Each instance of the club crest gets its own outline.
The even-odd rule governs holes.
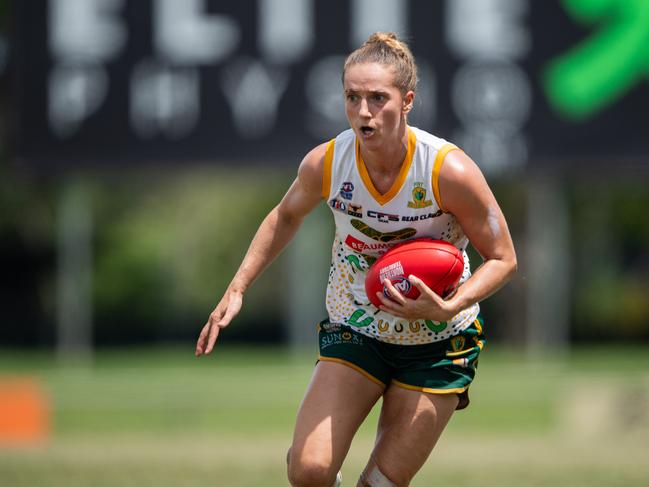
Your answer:
[[[427,192],[426,188],[423,187],[423,183],[414,183],[414,187],[412,191],[412,201],[408,202],[407,206],[410,208],[425,208],[432,205],[432,200],[426,200]]]
[[[452,338],[450,342],[451,347],[453,351],[454,352],[458,352],[462,350],[463,350],[466,341],[464,336],[457,336],[453,338]]]

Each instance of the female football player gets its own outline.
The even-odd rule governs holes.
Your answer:
[[[261,224],[238,271],[200,333],[195,355],[210,354],[221,330],[229,325],[241,308],[244,293],[294,236],[305,216],[323,200],[331,207],[336,227],[326,299],[328,317],[318,325],[320,356],[297,417],[292,446],[288,454],[288,479],[294,487],[340,485],[339,471],[358,428],[380,397],[382,402],[375,445],[357,485],[377,487],[407,486],[428,457],[454,411],[468,406],[468,388],[474,377],[477,358],[485,343],[478,303],[494,293],[510,279],[517,266],[512,240],[503,214],[478,166],[455,145],[406,123],[416,95],[417,69],[409,48],[392,33],[376,33],[346,59],[343,70],[344,103],[350,128],[331,140],[316,147],[305,156],[287,193]],[[484,261],[472,275],[465,255],[465,270],[458,291],[443,300],[416,276],[405,276],[420,292],[418,299],[407,299],[385,278],[385,294],[377,293],[382,305],[378,309],[370,303],[364,289],[364,274],[376,258],[400,242],[422,237],[446,240],[463,251],[470,241]]]

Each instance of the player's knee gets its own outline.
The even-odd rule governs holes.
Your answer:
[[[289,481],[293,487],[328,487],[334,484],[336,480],[337,470],[328,462],[316,459],[307,460],[291,458],[289,455],[288,470],[288,475]]]
[[[399,479],[399,474],[395,472],[390,472],[388,469],[387,474],[374,463],[364,470],[360,478],[360,484],[364,487],[397,487],[403,485],[408,485],[410,479]]]

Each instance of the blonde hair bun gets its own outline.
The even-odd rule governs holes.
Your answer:
[[[414,57],[407,44],[399,39],[394,32],[375,32],[369,36],[368,40],[360,47],[351,53],[346,59],[343,70],[343,81],[346,70],[352,65],[366,63],[376,63],[393,66],[395,70],[395,84],[403,93],[416,90],[418,80],[417,73],[417,68]]]

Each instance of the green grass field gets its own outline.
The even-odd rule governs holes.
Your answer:
[[[19,448],[0,447],[0,485],[9,487],[46,486],[86,487],[145,486],[285,486],[285,452],[290,443],[294,417],[313,366],[313,356],[295,356],[282,349],[238,348],[223,343],[210,358],[194,359],[191,344],[184,349],[151,349],[98,352],[92,367],[62,366],[51,355],[0,350],[0,377],[36,377],[51,397],[54,430],[45,445]],[[456,414],[433,454],[411,486],[547,487],[649,486],[649,464],[646,460],[649,440],[649,348],[590,349],[573,351],[570,355],[529,357],[488,347],[482,358],[478,377],[472,389],[472,407]],[[346,485],[353,486],[371,448],[376,410],[360,430],[343,470]]]

